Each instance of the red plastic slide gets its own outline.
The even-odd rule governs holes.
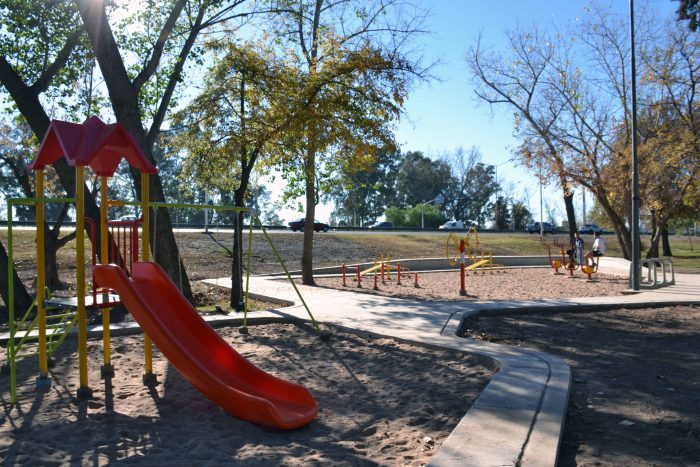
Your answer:
[[[164,355],[187,380],[203,394],[232,415],[255,423],[272,426],[282,429],[296,429],[309,423],[316,417],[317,409],[315,400],[306,387],[273,376],[256,367],[237,352],[220,336],[208,324],[185,298],[159,265],[149,262],[134,262],[130,278],[116,264],[94,266],[95,283],[100,287],[108,287],[118,292],[122,301],[135,319]]]

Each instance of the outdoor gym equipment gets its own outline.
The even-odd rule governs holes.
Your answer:
[[[569,279],[574,277],[574,271],[580,268],[581,272],[586,275],[589,281],[593,281],[592,275],[596,273],[598,269],[599,257],[594,257],[592,265],[583,264],[583,253],[580,248],[573,248],[565,250],[560,246],[561,261],[556,258],[552,258],[551,249],[551,245],[548,243],[544,245],[547,247],[550,266],[555,270],[555,275],[563,274],[557,270],[563,266],[569,273]]]
[[[299,428],[313,420],[317,412],[316,402],[310,392],[301,385],[283,380],[258,369],[236,351],[214,331],[192,306],[160,266],[150,260],[150,209],[183,207],[248,212],[260,222],[250,209],[222,206],[151,203],[149,199],[149,175],[157,172],[156,168],[149,162],[132,136],[119,124],[106,125],[96,117],[91,117],[83,125],[52,120],[36,157],[28,167],[36,172],[37,199],[8,199],[8,252],[9,290],[8,305],[10,332],[8,347],[12,402],[16,402],[16,356],[13,284],[12,233],[13,206],[22,204],[36,206],[37,258],[37,320],[40,374],[36,387],[51,387],[48,368],[44,249],[44,204],[48,202],[73,202],[76,209],[76,323],[78,327],[79,385],[78,398],[92,397],[92,390],[88,384],[86,310],[87,298],[92,298],[92,307],[103,312],[103,377],[112,377],[109,336],[109,309],[117,303],[124,303],[144,331],[145,384],[156,383],[152,368],[151,339],[179,372],[208,398],[231,414],[250,421],[283,429]],[[90,167],[100,179],[100,232],[105,233],[112,227],[112,253],[118,264],[108,264],[109,256],[108,235],[100,235],[100,264],[96,264],[96,256],[93,250],[92,297],[87,297],[84,258],[85,243],[84,184],[84,167]],[[137,202],[111,201],[107,199],[107,182],[123,158],[141,173],[141,200]],[[75,167],[76,189],[75,198],[51,199],[44,197],[44,168],[64,157],[69,166]],[[122,226],[107,220],[108,205],[140,205],[143,219]],[[263,227],[263,234],[289,278],[288,270]],[[318,331],[318,325],[293,281],[293,285]],[[250,272],[250,253],[253,225],[251,221],[247,263]],[[248,285],[247,279],[244,323],[247,319]],[[91,238],[94,246],[96,225],[91,223]],[[118,301],[110,299],[111,292],[118,292]],[[138,232],[139,224],[142,232],[140,246]]]
[[[391,281],[391,257],[381,254],[379,259],[374,261],[372,266],[363,270],[360,264],[353,266],[356,270],[354,278],[357,288],[362,288],[362,277],[372,273],[374,282],[373,289],[379,291],[379,281],[381,278],[381,284],[386,285],[386,280]],[[411,272],[408,268],[400,266],[400,262],[396,262],[396,277],[397,285],[401,285],[401,279],[411,279]],[[343,288],[347,286],[347,266],[344,262],[341,269],[342,281]],[[414,281],[414,287],[419,289],[418,280],[418,272],[413,275]]]
[[[560,248],[561,257],[561,261],[558,259],[553,259],[551,252],[551,247],[548,242],[546,245],[548,251],[549,263],[551,267],[555,270],[554,275],[560,275],[564,274],[559,272],[559,268],[563,266],[567,269],[571,271],[570,267],[575,266],[575,264],[571,258],[569,262],[566,262],[564,255],[564,250]]]
[[[585,264],[581,265],[581,271],[587,275],[587,281],[590,282],[595,281],[592,277],[593,274],[597,273],[599,264],[599,258],[601,258],[597,256],[593,256],[592,264]]]
[[[491,275],[494,270],[503,270],[504,266],[500,264],[494,264],[492,251],[489,247],[488,252],[484,247],[480,245],[477,228],[473,227],[468,230],[466,237],[460,238],[452,232],[447,238],[445,246],[446,257],[449,265],[454,266],[458,264],[465,264],[465,271],[472,271],[476,274],[479,268],[481,268],[481,275],[485,274],[487,265]],[[473,263],[467,266],[466,263],[467,259]]]

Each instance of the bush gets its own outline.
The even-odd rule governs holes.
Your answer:
[[[449,219],[441,213],[438,208],[432,205],[421,205],[404,209],[397,207],[390,207],[386,209],[385,214],[386,220],[390,222],[397,228],[406,227],[417,228],[421,228],[421,211],[423,215],[424,223],[425,228],[437,228]]]

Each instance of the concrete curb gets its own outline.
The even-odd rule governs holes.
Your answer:
[[[570,367],[560,358],[538,351],[457,337],[464,318],[489,311],[476,309],[463,312],[460,316],[452,316],[441,334],[457,339],[461,344],[461,350],[479,354],[498,362],[500,369],[494,376],[467,413],[445,441],[429,465],[434,466],[536,465],[541,466],[555,466],[568,402],[571,378]]]

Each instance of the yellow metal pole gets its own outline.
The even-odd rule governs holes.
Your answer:
[[[108,176],[100,176],[100,192],[101,196],[100,209],[100,248],[101,264],[109,264],[109,250],[108,245],[109,239],[109,235],[107,223],[108,217]],[[101,369],[101,375],[103,378],[109,376],[114,376],[114,369],[111,363],[111,346],[110,323],[110,308],[102,308],[103,337],[103,365]]]
[[[39,342],[39,361],[40,379],[45,380],[48,378],[48,367],[46,325],[45,292],[45,245],[44,216],[45,212],[44,207],[44,170],[40,169],[36,171],[36,193],[38,200],[36,204],[36,231],[37,285],[37,307]]]
[[[143,220],[142,225],[142,259],[145,263],[150,260],[150,246],[149,201],[150,196],[149,191],[149,175],[145,173],[141,173],[141,200],[142,216]],[[144,384],[150,385],[155,383],[155,377],[152,366],[152,345],[149,336],[144,333],[144,348],[145,372],[143,379]]]
[[[78,334],[80,386],[77,393],[78,398],[88,398],[92,396],[92,391],[88,385],[87,346],[86,312],[85,301],[85,271],[84,248],[84,167],[80,166],[76,166],[75,178],[76,232],[76,272],[78,311]]]

